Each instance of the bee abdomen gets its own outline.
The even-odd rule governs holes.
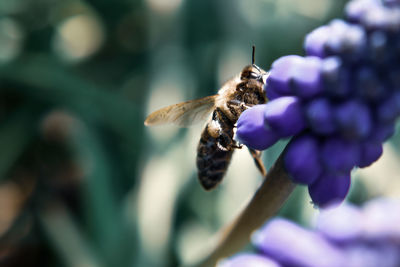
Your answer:
[[[208,133],[207,128],[203,132],[198,146],[197,159],[198,177],[203,187],[207,190],[214,188],[222,179],[227,169],[231,159],[233,153],[233,149],[224,150],[219,146],[217,145],[218,139],[213,137]]]

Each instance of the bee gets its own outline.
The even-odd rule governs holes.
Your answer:
[[[242,112],[251,107],[258,104],[263,104],[267,102],[264,86],[268,75],[268,73],[254,64],[254,57],[255,49],[253,45],[252,60],[252,64],[244,67],[242,71],[236,76],[225,83],[216,95],[209,96],[168,106],[151,113],[146,119],[144,124],[148,126],[166,124],[172,123],[182,127],[187,127],[207,118],[212,111],[212,116],[206,124],[201,136],[197,149],[197,161],[198,177],[201,184],[205,190],[210,190],[220,183],[225,174],[231,160],[232,155],[235,149],[243,148],[235,139],[234,135],[237,121]],[[262,152],[248,148],[258,168],[264,177],[266,173],[265,168],[260,158]]]

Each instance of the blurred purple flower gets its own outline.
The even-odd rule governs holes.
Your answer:
[[[268,224],[253,236],[252,241],[253,245],[261,252],[267,256],[276,260],[284,266],[336,267],[339,266],[343,266],[344,263],[340,257],[340,251],[328,243],[324,238],[317,234],[302,228],[295,224],[285,220],[280,219],[276,219],[268,223]]]
[[[223,261],[218,264],[218,267],[281,267],[281,265],[274,261],[268,258],[263,255],[260,255],[248,253],[242,253],[233,257],[228,260]]]
[[[252,243],[258,253],[240,254],[224,261],[222,266],[277,266],[300,267],[378,267],[400,267],[400,200],[376,199],[367,203],[361,208],[348,204],[335,208],[323,209],[316,221],[316,228],[312,230],[305,229],[287,220],[278,218],[271,220],[255,233],[252,238]]]
[[[332,208],[324,209],[320,214],[317,221],[317,229],[323,236],[336,243],[341,244],[355,240],[360,239],[363,233],[362,229],[363,219],[362,214],[360,210],[354,206],[350,205],[343,205],[338,208]]]

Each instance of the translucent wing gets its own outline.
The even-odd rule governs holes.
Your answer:
[[[214,106],[215,100],[218,95],[214,95],[194,100],[187,101],[165,107],[152,113],[146,118],[145,123],[146,126],[159,125],[172,123],[182,127],[186,127],[197,123],[203,120],[205,120],[212,110]]]

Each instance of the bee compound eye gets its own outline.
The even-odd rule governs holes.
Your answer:
[[[250,72],[250,76],[249,74],[250,78],[254,79],[258,79],[260,76],[259,74],[254,72]]]

